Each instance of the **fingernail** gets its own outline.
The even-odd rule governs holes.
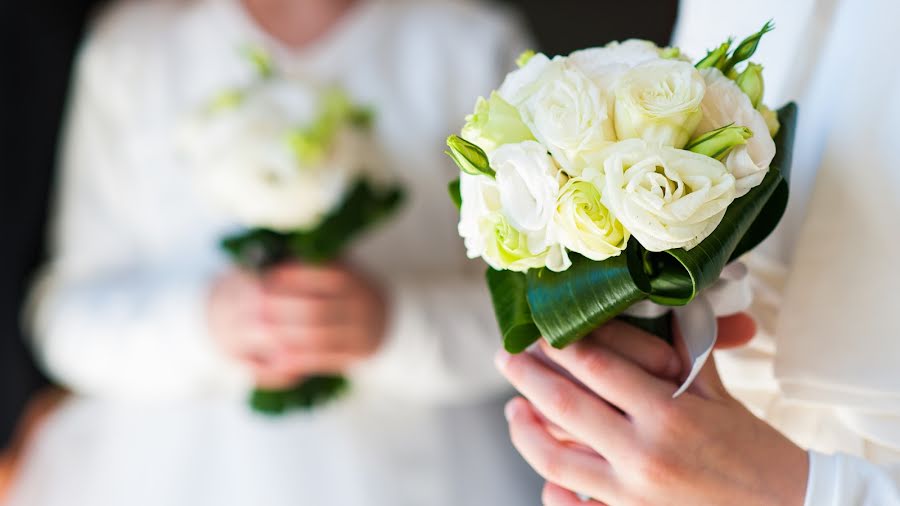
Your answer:
[[[504,411],[504,415],[507,421],[510,421],[514,415],[517,408],[517,404],[516,399],[512,399],[505,404]]]
[[[500,371],[504,370],[511,357],[509,353],[502,349],[495,354],[495,365]]]

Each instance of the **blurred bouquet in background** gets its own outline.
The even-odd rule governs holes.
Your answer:
[[[223,90],[189,118],[181,132],[179,144],[195,169],[200,188],[244,230],[223,240],[223,248],[243,267],[260,271],[280,262],[294,260],[309,263],[335,261],[353,238],[392,214],[403,201],[403,191],[381,169],[371,131],[373,111],[355,105],[342,90],[280,75],[275,70],[267,54],[251,48],[243,53],[256,70],[254,81],[245,87]],[[346,389],[347,381],[341,376],[309,376],[289,390],[255,390],[250,403],[258,412],[279,413],[292,408],[310,408],[330,400]]]
[[[519,66],[489,98],[479,98],[460,135],[448,138],[449,154],[461,169],[460,179],[450,184],[450,193],[460,206],[459,230],[470,258],[482,257],[489,265],[487,279],[507,351],[520,353],[541,336],[557,348],[572,343],[614,317],[622,317],[671,341],[671,307],[675,308],[696,372],[712,348],[716,334],[716,316],[740,311],[750,303],[742,266],[725,266],[764,240],[780,219],[787,201],[787,178],[796,108],[789,104],[777,114],[761,104],[764,88],[761,65],[748,62],[770,23],[736,45],[729,39],[694,64],[676,48],[661,48],[645,40],[629,40],[553,58],[527,51],[517,62]]]

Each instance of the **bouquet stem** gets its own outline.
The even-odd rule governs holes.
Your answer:
[[[304,378],[291,388],[285,389],[264,389],[258,388],[253,391],[250,398],[250,405],[255,411],[266,414],[279,415],[293,409],[310,410],[324,404],[341,395],[349,388],[349,382],[344,376],[336,375],[317,375]]]

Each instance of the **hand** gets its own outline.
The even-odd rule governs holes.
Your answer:
[[[214,283],[208,306],[208,320],[212,335],[221,348],[248,365],[256,376],[258,385],[267,388],[289,387],[302,377],[314,374],[342,373],[377,350],[384,332],[386,313],[385,303],[378,289],[367,278],[348,268],[336,265],[316,267],[293,263],[287,263],[273,268],[259,276],[241,271],[227,272]]]
[[[660,339],[620,322],[612,322],[590,337],[559,351],[541,342],[541,348],[548,357],[588,387],[590,393],[528,354],[498,354],[498,368],[529,399],[515,398],[506,406],[513,443],[528,462],[549,482],[544,491],[544,503],[549,506],[593,504],[624,505],[803,505],[808,469],[807,453],[748,411],[727,393],[711,359],[688,392],[676,399],[671,398],[677,387],[670,363],[676,353]],[[747,328],[741,322],[720,320],[722,329]],[[584,504],[572,490],[594,498]],[[730,337],[722,341],[746,341],[746,337]]]

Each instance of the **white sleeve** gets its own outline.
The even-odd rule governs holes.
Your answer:
[[[30,314],[37,352],[49,374],[66,386],[84,394],[133,398],[183,396],[246,383],[243,372],[217,351],[208,334],[205,321],[205,304],[212,268],[173,244],[169,253],[152,252],[142,241],[142,230],[130,217],[136,194],[155,182],[131,169],[136,151],[129,148],[142,131],[134,125],[142,120],[135,111],[141,100],[135,62],[121,59],[121,45],[96,38],[87,43],[78,60],[74,88],[66,127],[50,262],[32,293]]]
[[[365,385],[374,389],[423,402],[445,403],[485,399],[507,392],[512,389],[493,367],[493,358],[501,342],[484,276],[460,276],[459,278],[393,282],[389,288],[390,310],[388,331],[380,352],[357,371],[355,385]]]
[[[841,453],[830,455],[809,451],[810,467],[805,506],[893,506],[900,505],[900,469],[877,466],[865,460]]]

